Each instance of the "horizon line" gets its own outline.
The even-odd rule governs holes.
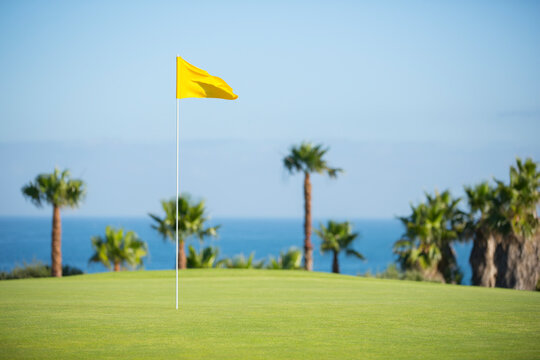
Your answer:
[[[304,221],[304,217],[276,216],[211,216],[210,221],[218,219],[233,220],[300,220]],[[68,218],[73,219],[105,219],[109,218],[128,219],[144,219],[149,218],[147,214],[146,216],[140,215],[81,215],[63,214],[62,219]],[[392,217],[351,217],[337,216],[333,217],[329,216],[322,216],[318,217],[313,217],[312,222],[319,220],[326,220],[330,219],[345,220],[398,220],[396,216]],[[14,215],[0,214],[0,218],[24,218],[45,219],[49,220],[52,218],[48,215],[28,215],[16,214]]]

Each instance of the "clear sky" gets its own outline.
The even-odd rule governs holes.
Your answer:
[[[181,100],[181,188],[204,198],[215,216],[302,216],[301,179],[285,177],[280,161],[289,145],[306,139],[331,145],[329,160],[347,171],[339,180],[314,180],[314,216],[365,217],[390,217],[407,211],[409,201],[420,201],[423,190],[450,188],[459,194],[462,185],[495,176],[504,177],[515,155],[540,159],[540,1],[362,2],[358,1],[186,2],[170,1],[5,1],[0,2],[0,167],[0,215],[45,214],[23,200],[19,188],[39,172],[49,171],[56,165],[69,168],[89,183],[87,202],[74,215],[142,215],[157,210],[158,199],[174,195],[175,57],[177,53],[193,64],[225,79],[240,97],[235,101],[193,99]]]

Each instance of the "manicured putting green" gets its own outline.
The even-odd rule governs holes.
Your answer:
[[[181,271],[180,311],[174,309],[174,271],[149,271],[97,274],[74,277],[0,281],[0,359],[63,359],[74,358],[89,359],[344,359],[540,359],[540,293],[520,291],[374,279],[297,271],[208,269]]]

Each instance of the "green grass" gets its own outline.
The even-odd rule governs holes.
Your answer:
[[[181,272],[180,311],[174,310],[174,271],[125,272],[42,279],[0,281],[0,359],[63,359],[67,358],[126,359],[428,359],[540,359],[540,293],[530,292],[363,278],[297,271],[245,270],[189,270]]]

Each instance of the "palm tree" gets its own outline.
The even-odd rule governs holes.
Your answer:
[[[145,242],[139,239],[136,233],[132,231],[125,233],[123,229],[116,229],[107,225],[105,232],[105,237],[97,236],[91,238],[92,246],[95,252],[89,260],[89,262],[101,263],[110,269],[114,269],[115,272],[120,270],[121,265],[126,263],[135,268],[143,264],[142,258],[148,254],[147,246]]]
[[[358,236],[358,233],[353,233],[351,224],[348,222],[341,222],[341,223],[329,220],[326,227],[322,224],[320,224],[320,229],[315,229],[315,233],[322,239],[321,248],[321,252],[324,253],[331,250],[333,254],[332,273],[340,273],[339,262],[338,256],[341,251],[345,251],[346,255],[350,256],[354,256],[361,260],[365,259],[362,254],[352,248],[353,243]]]
[[[537,164],[530,158],[523,161],[517,157],[515,166],[511,166],[508,184],[500,180],[495,180],[496,186],[492,187],[487,183],[465,188],[469,202],[469,217],[467,238],[473,238],[473,249],[470,260],[473,270],[473,284],[492,287],[494,286],[521,289],[535,289],[539,277],[540,259],[540,225],[537,211],[537,207],[540,202],[540,172]]]
[[[268,269],[296,270],[301,269],[302,251],[294,247],[285,252],[280,252],[280,255],[277,260],[270,256],[269,264],[267,266]]]
[[[192,237],[196,237],[201,241],[208,236],[216,237],[219,226],[205,227],[206,223],[209,219],[206,213],[205,205],[204,201],[193,202],[188,195],[183,195],[178,197],[177,205],[174,199],[161,201],[162,208],[165,214],[163,218],[153,214],[148,215],[156,222],[151,226],[161,234],[164,240],[168,239],[175,243],[176,220],[175,211],[176,205],[178,206],[178,238],[179,242],[178,253],[178,269],[185,269],[187,266],[185,248],[185,241]]]
[[[216,262],[217,258],[219,254],[219,248],[210,246],[200,250],[199,254],[194,247],[190,245],[188,248],[187,264],[187,268],[210,268],[221,265],[223,261]]]
[[[83,181],[79,179],[71,179],[69,171],[65,170],[61,172],[57,167],[54,172],[49,174],[39,174],[32,183],[30,182],[22,188],[23,196],[31,200],[37,207],[41,207],[45,203],[52,205],[53,209],[51,252],[51,270],[52,276],[58,277],[62,277],[61,224],[60,209],[64,207],[77,208],[83,200],[86,191],[86,187]]]
[[[540,172],[538,169],[538,164],[529,158],[524,162],[520,158],[516,158],[516,167],[511,166],[510,171],[510,180],[507,187],[502,181],[497,180],[498,202],[498,209],[503,218],[509,223],[505,228],[503,223],[503,231],[507,232],[510,230],[515,234],[524,238],[531,238],[536,232],[540,224],[537,212],[537,207],[540,203]]]
[[[331,168],[323,158],[329,149],[325,148],[321,144],[315,145],[311,143],[304,142],[299,146],[293,146],[290,150],[290,154],[283,159],[284,167],[292,174],[299,172],[304,173],[304,264],[304,268],[311,272],[313,268],[313,247],[311,241],[311,188],[310,173],[316,173],[321,174],[326,173],[329,177],[334,178],[338,176],[336,175],[344,170],[337,168]]]
[[[499,233],[501,238],[496,250],[494,260],[497,271],[495,286],[525,290],[534,290],[540,280],[540,226],[536,207],[540,204],[540,172],[537,164],[528,158],[524,164],[518,157],[515,167],[511,167],[509,185],[504,185],[501,181],[497,181],[496,195],[495,200],[497,210],[493,216],[491,223]]]
[[[472,284],[487,287],[494,287],[495,283],[497,270],[494,263],[494,259],[496,248],[496,230],[493,221],[493,213],[495,202],[496,193],[494,188],[487,182],[483,182],[473,187],[464,186],[469,208],[468,218],[466,227],[463,237],[474,241],[469,260],[472,271]]]
[[[254,261],[255,252],[252,252],[247,258],[242,254],[234,256],[232,259],[226,259],[222,261],[222,265],[227,268],[244,269],[260,269],[264,267],[264,260]]]
[[[448,190],[440,194],[436,192],[434,197],[426,193],[426,202],[415,207],[411,205],[412,214],[407,217],[401,217],[400,219],[406,229],[403,237],[394,244],[394,252],[398,255],[398,259],[403,270],[420,270],[426,279],[456,283],[460,283],[462,275],[457,265],[456,255],[451,243],[460,239],[465,227],[464,213],[457,208],[461,199],[453,199]]]

